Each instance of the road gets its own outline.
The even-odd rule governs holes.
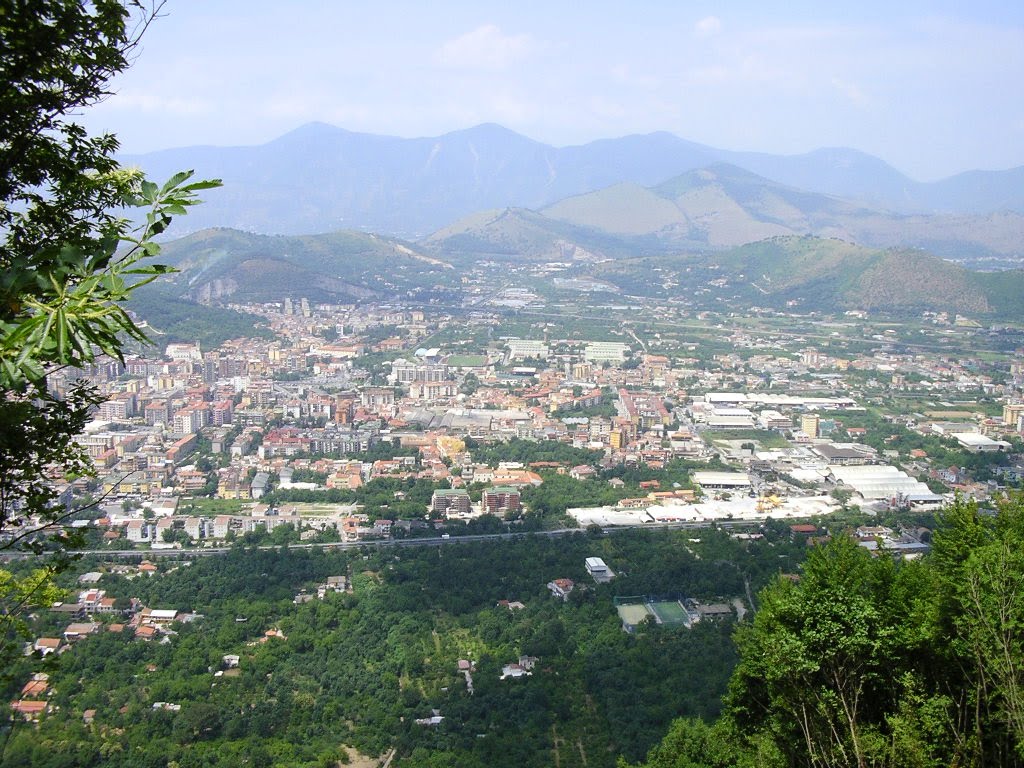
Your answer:
[[[382,548],[386,547],[437,546],[484,541],[522,540],[531,537],[557,538],[569,535],[587,533],[587,529],[577,528],[563,528],[545,531],[515,532],[399,539],[362,540],[353,542],[295,543],[284,545],[258,545],[256,549],[271,550],[285,548],[294,550],[315,549],[340,550],[352,550],[367,547]],[[204,547],[200,548],[147,550],[141,549],[113,550],[79,550],[75,554],[113,558],[167,558],[186,559],[227,554],[235,547]],[[698,529],[710,527],[708,522],[678,522],[663,524],[641,524],[630,526],[617,526],[600,529],[603,535],[610,535],[621,531],[639,528],[664,530],[671,529]],[[757,526],[760,521],[729,520],[716,522],[718,526],[727,528]],[[0,559],[17,559],[37,556],[31,553],[7,553],[0,554]]]

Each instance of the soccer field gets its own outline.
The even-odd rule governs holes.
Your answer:
[[[659,623],[670,626],[685,624],[689,623],[688,616],[685,610],[678,601],[652,602],[648,604],[649,608],[659,621]]]

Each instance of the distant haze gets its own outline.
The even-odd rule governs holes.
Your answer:
[[[311,0],[297,4],[257,0],[169,1],[163,17],[148,30],[134,67],[114,81],[117,94],[81,117],[90,129],[115,131],[129,154],[190,145],[259,145],[308,121],[322,121],[356,131],[405,137],[434,136],[492,121],[552,146],[572,146],[607,137],[665,130],[687,140],[738,151],[797,154],[825,147],[850,147],[878,157],[914,179],[932,180],[970,169],[1007,169],[1024,163],[1024,4],[983,0],[973,3],[915,0],[898,3],[706,3],[652,2],[634,5],[597,1],[586,4],[452,0],[439,6],[409,2],[345,3]]]
[[[430,138],[407,139],[347,131],[321,123],[310,123],[261,146],[229,148],[191,147],[123,158],[158,180],[190,166],[202,177],[222,178],[225,184],[186,218],[189,228],[225,226],[267,234],[305,234],[355,229],[416,239],[487,209],[524,208],[536,211],[551,206],[557,218],[620,233],[646,234],[720,246],[760,236],[812,233],[852,238],[865,244],[941,246],[944,256],[972,259],[987,255],[1021,256],[1024,206],[1024,167],[1000,172],[974,171],[931,183],[914,182],[880,160],[853,150],[824,150],[793,156],[729,152],[661,133],[601,140],[573,148],[554,148],[491,123]],[[728,221],[733,232],[723,239],[697,223],[702,220]],[[920,220],[912,227],[907,214],[943,217]],[[910,231],[915,228],[931,234],[923,241]],[[833,214],[860,220],[840,222]],[[666,182],[666,189],[643,189]],[[870,233],[862,225],[874,219]]]

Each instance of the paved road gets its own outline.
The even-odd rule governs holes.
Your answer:
[[[389,547],[434,546],[484,541],[518,540],[533,537],[555,538],[586,533],[586,529],[576,528],[564,528],[545,531],[496,533],[400,539],[365,540],[353,542],[308,543],[293,543],[286,545],[259,545],[257,549],[270,550],[285,548],[297,550],[310,549],[351,550],[366,547]],[[199,548],[146,550],[142,549],[114,550],[80,550],[77,554],[114,558],[192,558],[227,554],[234,547],[203,547]],[[617,526],[602,529],[602,534],[607,535],[636,528],[657,529],[698,529],[710,527],[708,522],[681,522],[666,524],[640,524],[633,526]],[[759,524],[760,521],[718,521],[720,527],[745,527]],[[36,556],[29,553],[2,553],[0,559],[11,559]]]

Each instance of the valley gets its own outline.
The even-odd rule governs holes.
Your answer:
[[[237,286],[236,296],[199,295],[202,310],[228,314],[233,326],[185,313],[194,330],[153,349],[52,378],[58,388],[83,374],[107,396],[82,438],[99,471],[66,486],[77,510],[67,521],[82,539],[84,560],[59,577],[60,599],[26,623],[32,653],[10,668],[4,688],[19,718],[35,725],[12,732],[3,765],[44,765],[55,738],[78,765],[221,764],[327,765],[354,759],[404,764],[614,766],[618,758],[640,762],[679,718],[715,719],[737,660],[733,633],[762,607],[759,589],[798,575],[813,548],[853,535],[862,549],[909,562],[927,552],[939,511],[960,493],[992,505],[1020,483],[1024,329],[986,318],[964,283],[965,305],[929,303],[927,284],[901,307],[843,309],[837,289],[817,300],[805,288],[845,269],[851,286],[880,255],[850,244],[801,238],[744,246],[705,264],[695,259],[654,261],[633,273],[633,262],[421,261],[391,242],[362,236],[266,240],[222,230],[168,245],[167,255],[181,271],[158,289],[177,307],[210,280]],[[290,283],[254,279],[270,260],[301,275]],[[344,294],[343,280],[365,285],[376,297]],[[52,644],[61,664],[34,672]],[[587,557],[606,563],[610,579],[593,575]],[[755,286],[743,276],[757,262],[764,276]],[[938,274],[970,274],[942,261]],[[19,574],[32,560],[13,560],[7,566]]]
[[[1019,93],[1024,19],[1015,4],[649,5],[328,3],[0,0],[0,768],[984,768],[1024,767],[1024,178]]]

